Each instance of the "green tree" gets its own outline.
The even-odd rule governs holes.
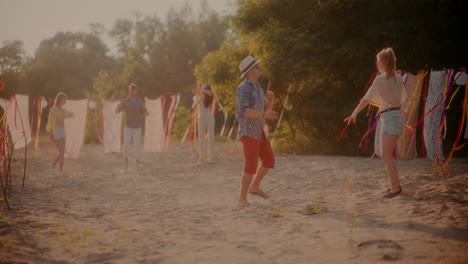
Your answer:
[[[2,97],[7,98],[15,94],[19,87],[20,83],[20,75],[24,62],[25,58],[25,54],[22,41],[17,40],[15,41],[4,41],[0,47],[0,79],[5,83],[6,90],[2,92]]]
[[[97,35],[88,33],[59,32],[54,37],[42,41],[35,54],[35,57],[26,63],[23,73],[22,84],[22,89],[30,95],[37,96],[53,96],[60,91],[65,92],[70,98],[81,99],[85,96],[85,91],[90,91],[93,85],[93,79],[100,70],[112,68],[112,61],[107,55],[107,47]]]
[[[280,110],[290,84],[293,86],[289,99],[291,104],[278,131],[273,136],[278,144],[279,149],[292,152],[326,154],[355,154],[361,135],[360,131],[365,131],[367,120],[360,118],[357,127],[349,128],[344,142],[339,143],[335,140],[343,126],[343,120],[353,109],[362,95],[362,88],[375,70],[375,54],[384,47],[390,46],[395,49],[398,59],[398,68],[413,71],[426,68],[461,67],[467,60],[467,52],[457,38],[463,31],[465,2],[460,0],[448,1],[421,1],[385,0],[381,1],[361,0],[332,0],[310,1],[290,0],[252,1],[242,0],[237,2],[238,8],[230,19],[232,28],[246,52],[257,58],[262,58],[262,66],[265,76],[272,76],[276,79],[273,89],[277,97],[275,109]],[[216,80],[220,72],[227,74],[221,79],[234,80],[239,58],[235,50],[229,51],[223,46],[221,50],[207,56],[196,73],[206,80]],[[219,86],[219,94],[232,94],[235,86],[233,81],[230,85]],[[228,57],[236,60],[229,70],[218,70]],[[310,121],[306,108],[314,110]]]

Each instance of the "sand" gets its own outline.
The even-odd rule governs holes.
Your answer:
[[[468,263],[468,164],[466,159],[455,159],[450,163],[451,178],[443,181],[433,172],[431,162],[425,159],[397,162],[404,194],[391,199],[381,199],[382,192],[389,186],[382,161],[377,158],[276,155],[278,165],[267,175],[261,188],[271,196],[268,200],[249,195],[250,207],[240,208],[236,206],[242,165],[241,146],[230,143],[217,143],[217,159],[215,163],[196,165],[196,159],[184,145],[174,144],[167,153],[146,153],[139,167],[132,161],[126,170],[120,154],[104,154],[101,146],[84,146],[80,158],[66,160],[64,177],[49,175],[48,167],[51,157],[48,145],[42,145],[39,156],[30,155],[25,189],[21,189],[20,162],[15,163],[14,193],[10,203],[13,209],[8,211],[4,202],[0,200],[0,263],[269,263]],[[315,207],[317,214],[305,214],[302,210]],[[15,157],[20,158],[22,154],[18,151]]]

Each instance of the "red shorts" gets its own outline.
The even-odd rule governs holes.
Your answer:
[[[243,144],[244,158],[244,172],[250,174],[255,174],[257,170],[258,158],[262,161],[261,165],[265,168],[270,168],[268,169],[274,168],[275,162],[274,154],[273,153],[270,142],[263,134],[261,140],[256,140],[252,138],[245,136],[241,137],[240,141],[241,140]]]

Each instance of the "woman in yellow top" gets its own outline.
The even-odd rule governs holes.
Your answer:
[[[393,158],[393,153],[396,147],[398,140],[404,129],[405,119],[401,111],[401,105],[403,104],[406,94],[402,78],[395,73],[396,69],[396,58],[394,52],[391,48],[386,48],[377,53],[377,60],[376,64],[378,69],[381,74],[376,77],[372,85],[351,115],[344,120],[349,123],[355,123],[358,113],[370,102],[378,104],[382,123],[382,137],[381,156],[383,160],[391,183],[391,188],[382,198],[391,198],[401,193],[402,189],[400,185],[396,164]]]
[[[73,113],[65,110],[63,106],[66,102],[67,96],[61,92],[57,94],[54,102],[54,106],[50,109],[46,129],[50,136],[50,139],[54,141],[56,145],[59,152],[58,156],[54,160],[50,169],[51,173],[54,174],[56,173],[55,166],[59,163],[59,168],[58,175],[61,176],[64,162],[65,149],[66,141],[66,137],[64,123],[64,119],[73,117]]]

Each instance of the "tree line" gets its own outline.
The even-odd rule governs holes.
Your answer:
[[[375,54],[384,47],[393,47],[397,56],[397,67],[415,74],[420,70],[460,69],[465,67],[468,57],[463,41],[465,0],[418,0],[414,1],[392,0],[316,0],[312,1],[290,0],[259,1],[255,0],[239,0],[233,13],[222,17],[202,2],[201,12],[197,14],[187,5],[177,10],[171,10],[164,20],[156,16],[144,16],[136,14],[130,19],[118,19],[110,30],[99,24],[91,24],[87,32],[59,32],[52,37],[42,41],[32,57],[25,57],[21,41],[5,41],[0,48],[0,79],[5,81],[8,90],[2,92],[2,98],[18,92],[35,95],[54,96],[59,90],[67,93],[71,99],[89,98],[114,100],[125,96],[128,83],[135,82],[140,86],[140,95],[155,98],[162,95],[182,94],[182,103],[176,117],[176,134],[185,129],[189,120],[183,116],[190,112],[192,90],[198,83],[210,83],[225,110],[231,117],[235,114],[235,89],[239,82],[238,64],[247,54],[262,59],[261,65],[265,74],[260,81],[264,88],[269,84],[276,95],[275,110],[286,109],[281,124],[272,136],[277,150],[290,153],[319,154],[360,155],[357,145],[367,126],[367,120],[362,115],[357,124],[347,131],[342,142],[335,140],[343,127],[343,118],[351,112],[362,95],[362,89],[375,70]],[[454,132],[461,109],[461,100],[456,97],[448,113],[448,129]],[[111,54],[103,39],[107,34],[117,45],[117,54]],[[217,113],[217,131],[223,121],[223,113]],[[454,136],[448,135],[444,144],[448,147]],[[269,122],[271,133],[277,124]],[[288,104],[282,105],[289,91]]]

